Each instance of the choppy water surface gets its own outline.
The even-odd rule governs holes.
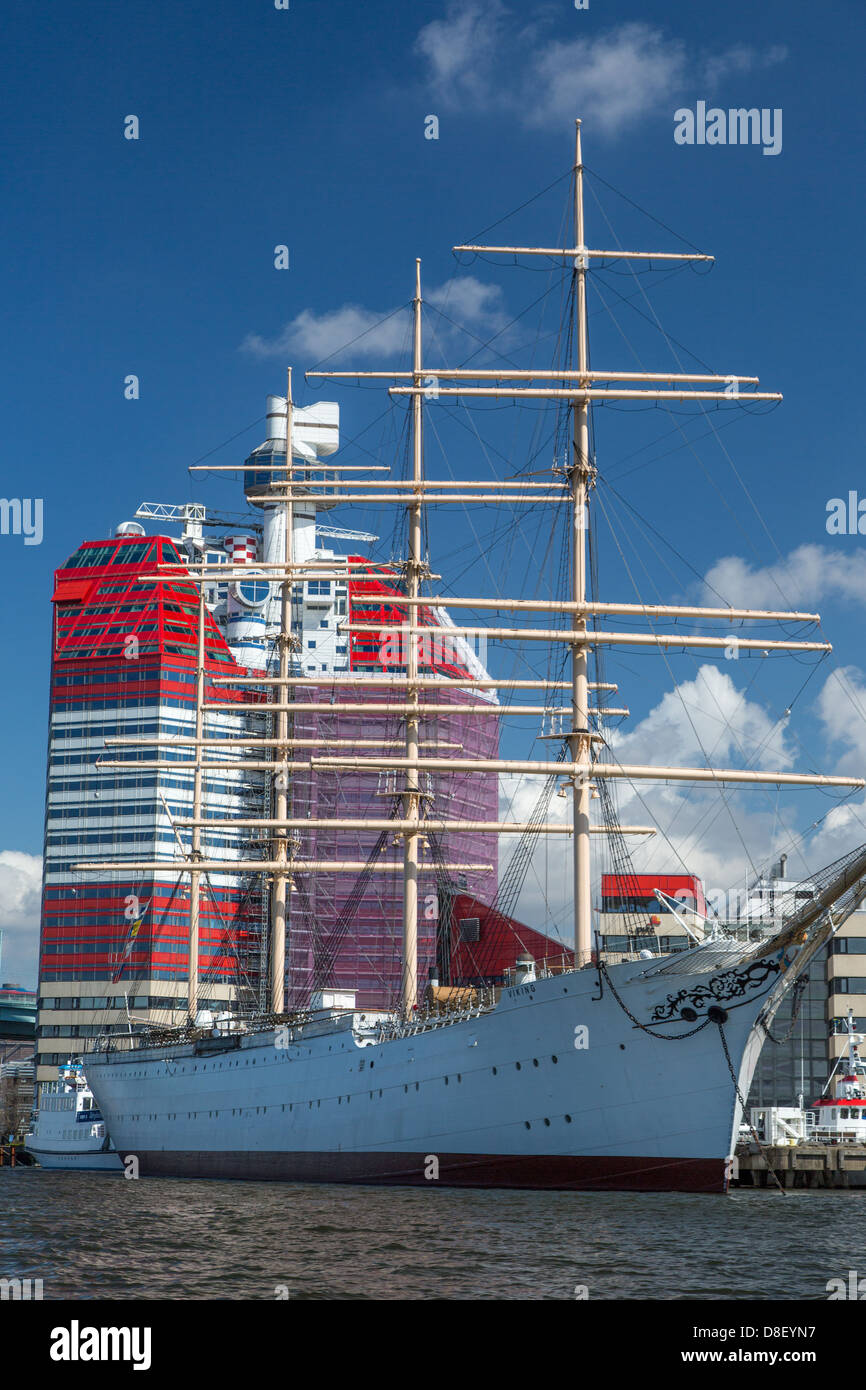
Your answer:
[[[291,1299],[571,1299],[583,1284],[591,1299],[826,1299],[826,1281],[855,1269],[866,1276],[866,1193],[735,1193],[727,1198],[669,1195],[470,1192],[166,1180],[0,1169],[0,1277],[42,1278],[45,1299],[271,1299],[288,1294]]]

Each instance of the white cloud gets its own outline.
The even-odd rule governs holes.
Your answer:
[[[285,358],[300,357],[312,363],[323,361],[349,345],[358,361],[371,357],[389,358],[407,347],[407,317],[397,314],[387,318],[387,312],[378,312],[347,304],[337,309],[318,314],[311,310],[303,310],[271,340],[254,333],[248,334],[240,349],[260,358]]]
[[[739,44],[719,54],[707,57],[704,66],[704,75],[707,85],[711,88],[715,88],[730,76],[747,74],[755,70],[775,66],[784,61],[789,53],[785,45],[774,45],[764,52],[759,52],[747,45]]]
[[[838,598],[866,602],[866,552],[859,550],[848,553],[830,546],[805,544],[773,564],[763,567],[754,567],[738,556],[729,556],[718,561],[704,577],[705,601],[717,605],[719,598],[732,605],[775,609],[796,605],[814,613],[816,603],[828,598]]]
[[[611,785],[621,825],[658,825],[660,834],[628,841],[635,870],[698,874],[708,889],[723,890],[743,885],[745,877],[791,843],[792,831],[778,815],[773,789],[725,790],[724,799],[717,787],[616,781]],[[610,736],[615,758],[622,763],[704,766],[708,757],[712,766],[789,769],[795,759],[785,729],[759,704],[738,691],[730,674],[708,664],[698,669],[695,678],[666,693],[633,730]],[[557,836],[537,844],[516,914],[529,925],[542,927],[552,919],[570,931],[571,839]],[[500,811],[504,818],[528,819],[540,790],[540,781],[503,776],[500,783]],[[571,821],[571,799],[551,797],[549,820]],[[600,870],[603,837],[594,837],[594,860]]]
[[[809,845],[811,867],[828,865],[859,846],[866,844],[866,805],[861,797],[831,810]]]
[[[510,13],[499,0],[478,0],[477,4],[449,3],[445,19],[434,21],[422,28],[416,39],[415,50],[425,60],[433,93],[443,104],[487,108],[495,91],[495,75],[502,48],[507,44],[507,20]]]
[[[697,766],[705,764],[707,756],[715,766],[788,767],[793,757],[786,743],[783,725],[768,716],[761,706],[745,697],[736,687],[730,673],[708,664],[699,668],[694,680],[684,682],[674,691],[666,693],[658,705],[630,732],[617,731],[610,738],[611,746],[619,762]]]
[[[241,350],[260,358],[298,359],[307,366],[346,354],[354,361],[388,361],[397,356],[409,356],[411,341],[411,317],[408,309],[377,311],[350,304],[320,313],[305,308],[272,339],[250,333],[241,345]],[[502,291],[498,286],[484,284],[471,275],[456,276],[437,287],[422,290],[423,298],[433,306],[481,336],[499,332],[507,320],[503,305]],[[443,320],[436,320],[435,331],[437,340],[449,339],[457,330]]]
[[[38,953],[42,860],[37,856],[14,850],[0,851],[0,930],[2,934],[2,962],[0,966],[0,980],[34,986],[38,971]]]
[[[855,666],[836,668],[828,677],[817,699],[816,708],[828,740],[841,751],[836,769],[841,775],[862,776],[866,770],[866,678]]]
[[[837,668],[829,674],[813,706],[833,758],[832,770],[839,775],[861,777],[866,773],[866,675],[855,666]],[[866,797],[858,794],[830,811],[809,844],[810,862],[814,865],[825,865],[866,843]]]
[[[866,603],[866,554],[861,550],[847,552],[832,545],[807,544],[799,547],[769,566],[753,566],[738,556],[725,556],[705,575],[702,600],[716,606],[720,599],[734,606],[765,608],[798,608],[812,612],[827,599]],[[838,775],[860,777],[866,774],[866,674],[850,665],[830,672],[814,703],[808,745],[814,748],[816,731],[821,735],[826,754],[820,770]],[[831,810],[804,849],[800,873],[828,863],[866,842],[866,797],[856,796]]]
[[[728,78],[738,77],[783,61],[787,51],[779,44],[762,51],[741,43],[715,54],[691,50],[685,42],[646,22],[628,22],[595,35],[580,35],[561,41],[544,34],[552,13],[530,26],[499,0],[451,1],[443,18],[432,22],[420,30],[414,48],[426,68],[431,100],[443,108],[493,114],[508,110],[529,127],[554,125],[558,128],[578,115],[604,134],[614,136],[648,115],[669,116],[683,94],[698,85],[709,96]]]
[[[494,284],[485,284],[469,274],[451,279],[425,293],[425,299],[444,313],[474,327],[480,327],[493,332],[504,325],[506,318],[503,307],[502,287]]]
[[[644,23],[628,23],[594,39],[582,38],[546,44],[532,55],[528,79],[537,96],[526,108],[527,125],[563,127],[578,114],[600,133],[615,135],[650,112],[669,112],[671,91],[681,85],[687,67],[684,46]]]
[[[618,783],[619,813],[623,823],[647,823],[648,811],[664,833],[633,847],[635,869],[695,873],[703,878],[706,889],[724,890],[742,883],[743,879],[788,843],[792,833],[776,820],[776,794],[772,788],[720,789],[712,785],[661,785],[643,780],[634,784]],[[708,664],[699,669],[695,679],[666,694],[633,731],[618,734],[610,741],[619,762],[693,766],[740,767],[789,770],[795,759],[784,725],[738,690],[730,674]]]

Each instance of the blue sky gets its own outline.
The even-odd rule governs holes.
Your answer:
[[[287,12],[264,0],[34,7],[8,0],[2,92],[6,202],[4,219],[3,496],[45,499],[42,544],[0,535],[9,673],[1,698],[6,796],[0,806],[0,924],[8,934],[4,976],[27,973],[33,939],[35,860],[41,850],[52,571],[81,540],[105,534],[143,499],[240,505],[236,480],[189,480],[185,467],[263,416],[265,393],[281,390],[291,360],[301,403],[315,398],[302,370],[409,299],[416,254],[433,303],[482,339],[502,330],[499,345],[523,365],[544,359],[552,314],[509,321],[552,284],[548,271],[457,264],[449,251],[568,172],[575,114],[583,116],[586,165],[673,230],[658,227],[603,184],[588,180],[589,242],[603,245],[613,231],[624,246],[676,250],[683,239],[718,256],[711,275],[600,276],[591,301],[593,362],[603,366],[674,366],[669,345],[621,296],[649,315],[645,292],[688,369],[699,360],[715,370],[752,372],[786,396],[780,409],[747,417],[739,410],[687,425],[696,446],[676,451],[678,416],[597,411],[599,468],[677,551],[658,586],[669,601],[701,595],[700,577],[712,571],[735,602],[780,592],[823,613],[837,665],[859,668],[866,573],[862,537],[826,534],[826,501],[865,486],[860,420],[863,296],[857,267],[863,223],[862,4],[839,0],[830,24],[805,0],[651,7],[621,0],[532,4],[293,0]],[[866,760],[857,672],[837,690],[820,670],[797,705],[797,736],[771,729],[808,670],[760,675],[744,662],[711,696],[729,705],[790,766],[852,769]],[[783,110],[783,150],[676,145],[673,112],[698,103]],[[622,665],[636,747],[653,744],[674,680],[692,682],[698,706],[706,698],[698,661],[652,670],[642,658]],[[371,424],[386,406],[380,395],[351,388],[339,392],[346,460],[352,439],[391,462],[402,416]],[[495,232],[555,243],[568,194],[563,180]],[[478,410],[478,430],[513,460],[546,434],[536,413],[515,426]],[[483,477],[471,432],[442,407],[436,424],[455,472]],[[340,365],[397,363],[406,316],[364,338]],[[433,560],[472,543],[467,523],[432,521]],[[437,348],[460,361],[477,345],[430,310]],[[545,526],[532,520],[508,554],[522,585]],[[602,541],[606,597],[633,598],[613,542]],[[828,803],[785,795],[783,803],[802,827]],[[213,457],[226,464],[260,441],[260,424]],[[779,837],[766,803],[753,828],[771,852]],[[703,845],[696,857],[709,876],[730,853]],[[462,593],[484,591],[478,565],[463,579]],[[647,559],[650,544],[629,524],[629,545]],[[289,246],[291,269],[274,269],[276,244]],[[140,377],[140,400],[123,399],[128,374]],[[425,116],[439,116],[439,140],[424,139]],[[138,116],[140,139],[124,139],[124,118]],[[384,530],[358,513],[344,522]],[[431,472],[442,465],[431,430]]]

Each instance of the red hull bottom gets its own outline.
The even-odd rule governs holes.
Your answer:
[[[151,1151],[137,1154],[140,1175],[145,1176],[371,1185],[583,1191],[615,1191],[725,1193],[727,1164],[721,1159],[597,1156],[543,1156],[438,1153],[438,1179],[427,1178],[428,1157],[416,1153],[260,1152]]]

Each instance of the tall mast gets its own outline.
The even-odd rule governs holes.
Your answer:
[[[591,954],[590,836],[602,829],[588,824],[592,780],[613,779],[742,785],[813,786],[863,789],[866,779],[738,768],[678,767],[594,761],[590,714],[589,691],[616,691],[616,685],[588,681],[589,649],[635,645],[658,649],[728,648],[731,636],[611,630],[590,626],[598,616],[629,615],[642,618],[814,622],[817,615],[799,612],[587,601],[587,508],[596,473],[590,454],[590,406],[592,401],[777,402],[780,394],[739,388],[758,385],[757,376],[589,370],[586,277],[591,260],[711,262],[704,252],[647,252],[588,248],[585,242],[581,129],[577,121],[574,164],[574,245],[567,247],[457,245],[455,251],[560,259],[575,272],[576,364],[566,370],[422,368],[420,260],[416,264],[412,371],[313,371],[315,377],[352,376],[393,380],[390,395],[412,395],[413,476],[400,481],[352,480],[347,474],[378,472],[378,467],[293,465],[291,377],[288,373],[285,479],[274,477],[270,496],[285,503],[285,559],[235,567],[162,563],[157,579],[166,584],[256,578],[283,585],[278,674],[211,677],[211,684],[259,686],[274,690],[275,737],[264,741],[273,758],[225,762],[225,753],[244,750],[248,740],[218,741],[203,739],[203,710],[263,712],[259,701],[204,702],[204,610],[200,610],[194,815],[180,822],[200,831],[221,823],[201,818],[201,776],[234,768],[276,773],[272,817],[234,820],[232,824],[273,829],[272,860],[235,860],[232,868],[268,874],[273,878],[270,956],[271,1002],[275,1012],[283,1010],[288,895],[292,872],[403,873],[403,1011],[410,1018],[417,1002],[418,873],[423,842],[422,773],[519,773],[527,777],[572,779],[574,821],[574,938],[576,965],[586,964]],[[403,590],[388,601],[408,607],[407,619],[384,626],[348,618],[340,629],[354,633],[403,634],[408,640],[404,676],[385,671],[365,684],[391,687],[388,702],[341,704],[340,709],[382,719],[397,715],[406,718],[405,756],[392,757],[388,740],[355,740],[348,756],[312,756],[292,768],[365,777],[372,771],[402,773],[402,818],[389,823],[404,840],[403,863],[298,859],[292,832],[305,826],[338,829],[355,824],[384,829],[380,817],[290,819],[288,750],[306,748],[310,741],[293,737],[296,713],[321,707],[289,700],[291,692],[320,684],[319,677],[290,676],[292,585],[306,579],[382,579],[391,569],[370,561],[293,560],[293,497],[306,501],[397,505],[407,510],[409,538]],[[573,529],[571,596],[566,602],[421,595],[421,579],[434,579],[422,554],[422,509],[425,501],[441,504],[534,505],[543,502],[567,508]],[[422,416],[427,377],[456,383],[437,386],[436,397],[567,401],[574,414],[568,482],[514,480],[464,479],[430,479],[424,474]],[[565,691],[569,762],[456,757],[450,744],[428,757],[421,735],[422,722],[454,707],[421,702],[421,691],[469,687],[486,689]],[[506,609],[520,614],[550,612],[572,617],[570,626],[449,626],[450,635],[568,644],[572,663],[569,680],[432,678],[419,673],[420,608],[427,606]],[[192,880],[191,963],[197,957],[198,879],[202,872],[225,872],[227,861],[205,861],[197,834],[185,868]],[[428,823],[437,830],[483,827],[485,833],[553,833],[548,823],[466,822],[448,817]],[[164,859],[74,863],[75,872],[164,873]],[[737,638],[738,650],[828,652],[825,641]],[[462,717],[484,719],[527,715],[533,706],[461,705]],[[99,760],[104,768],[176,770],[176,761],[127,761]],[[177,745],[175,737],[106,739],[106,745]],[[492,865],[460,862],[436,865],[444,870],[489,871]],[[355,686],[352,674],[332,680],[333,686]],[[191,969],[190,1010],[195,1008],[197,981]],[[629,825],[621,833],[644,835],[651,828]],[[220,761],[202,761],[219,741]],[[317,481],[306,476],[319,471],[334,475]],[[243,466],[260,471],[259,460]]]
[[[417,947],[419,836],[417,830],[411,829],[403,835],[403,938],[402,1003],[404,1016],[410,1017],[417,1004]],[[417,605],[410,605],[408,629],[407,680],[406,756],[409,761],[403,800],[404,820],[417,825],[420,820],[420,773],[416,765],[419,755],[420,703],[418,682]],[[409,509],[409,537],[406,573],[407,596],[413,600],[419,597],[422,565],[422,481],[423,467],[422,396],[418,388],[412,398],[413,491]],[[413,303],[414,332],[413,351],[413,385],[420,389],[422,376],[421,301],[420,259],[416,259],[415,292]]]
[[[288,833],[285,823],[288,817],[289,679],[292,635],[291,624],[293,540],[292,453],[292,370],[289,366],[287,374],[286,415],[286,491],[285,504],[284,570],[281,586],[281,620],[278,641],[278,683],[274,690],[276,707],[275,735],[277,742],[274,759],[281,764],[274,781],[274,817],[277,822],[273,842],[273,857],[277,866],[273,875],[269,969],[271,1009],[274,1013],[282,1013],[285,1005],[285,962],[290,875],[288,867]]]
[[[195,760],[193,790],[193,814],[199,825],[193,825],[190,858],[190,908],[188,958],[188,1015],[190,1022],[194,1023],[198,1010],[200,907],[200,870],[197,866],[202,860],[201,845],[202,789],[203,775],[202,771],[204,720],[205,652],[205,628],[206,610],[204,585],[199,588],[196,672],[195,735]]]
[[[586,601],[586,544],[588,528],[588,493],[591,482],[591,466],[589,454],[589,399],[585,396],[575,400],[573,408],[573,453],[570,473],[573,502],[573,529],[572,602],[582,606]],[[590,786],[588,776],[573,778],[573,870],[575,963],[578,967],[590,960],[591,936]],[[577,286],[577,360],[580,387],[589,388],[586,289],[587,258],[584,233],[583,174],[581,143],[581,121],[576,121],[574,209]],[[589,737],[588,670],[588,649],[585,643],[572,645],[572,725],[569,743],[573,762],[591,762],[591,742]],[[575,608],[572,624],[573,632],[586,634],[586,614]]]

